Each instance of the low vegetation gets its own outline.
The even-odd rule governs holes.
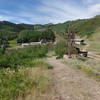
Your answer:
[[[40,38],[41,32],[39,31],[28,30],[25,30],[21,31],[18,37],[17,42],[20,43],[24,43],[33,42],[34,41],[35,42],[40,40]]]
[[[44,61],[40,59],[41,60],[33,60],[34,64],[33,66],[29,67],[19,67],[17,72],[14,70],[10,68],[0,68],[0,100],[14,100],[18,98],[23,98],[27,96],[31,91],[33,88],[33,95],[37,100],[37,96],[39,97],[41,93],[46,94],[46,92],[48,92],[49,85],[51,85],[51,84],[49,80],[50,77],[48,71],[49,73],[48,67],[49,69],[49,65],[44,62]]]
[[[55,41],[55,36],[54,32],[50,29],[43,31],[26,30],[21,31],[18,37],[17,42],[20,43],[26,43],[33,42],[37,42],[41,40],[48,41]]]
[[[100,66],[99,68],[100,62],[97,60],[94,61],[94,59],[90,59],[82,57],[77,58],[79,59],[71,59],[70,61],[70,59],[66,61],[63,61],[66,63],[70,66],[74,68],[78,69],[84,72],[88,75],[95,78],[97,81],[100,81]]]
[[[32,88],[34,88],[37,92],[38,90],[37,95],[40,95],[38,94],[44,91],[47,91],[48,85],[49,85],[48,80],[49,76],[46,76],[49,74],[43,74],[49,71],[48,70],[53,68],[53,67],[49,65],[43,60],[41,58],[45,57],[48,51],[48,47],[46,46],[31,46],[33,47],[28,47],[16,50],[8,50],[4,53],[6,54],[1,54],[0,61],[0,100],[14,100],[19,97],[22,98],[24,97],[26,92],[26,94],[31,91],[29,90]],[[38,71],[38,75],[37,73]],[[36,77],[38,78],[35,78]]]
[[[65,29],[66,31],[69,27],[70,26],[76,30],[77,32],[76,31],[77,35],[78,35],[82,37],[84,37],[84,36],[88,38],[92,36],[97,28],[99,28],[100,24],[100,15],[96,16],[94,18],[86,19],[83,19],[79,20],[81,19],[73,21],[68,21],[64,23],[60,24],[56,24],[55,26],[52,26],[52,29],[58,33],[56,34],[58,34],[64,37],[65,35]]]
[[[8,68],[7,67],[13,68],[17,68],[19,66],[31,66],[32,65],[33,67],[33,63],[31,61],[32,59],[41,58],[45,56],[46,56],[47,52],[48,52],[48,48],[45,46],[35,46],[31,47],[28,47],[16,50],[11,50],[5,51],[7,52],[3,55],[1,55],[0,60],[0,67]]]
[[[88,49],[90,50],[88,51],[95,51],[100,52],[100,28],[96,29],[96,30],[92,36],[87,40],[89,44],[90,44]]]
[[[64,54],[68,54],[68,46],[66,42],[67,41],[62,40],[58,42],[55,46],[54,51],[55,51],[55,55],[59,58],[63,58]],[[74,47],[72,48],[70,48],[71,53],[73,54],[77,54],[78,52]]]
[[[9,40],[8,43],[10,48],[18,46],[17,40],[15,39],[11,40]]]
[[[56,56],[59,56],[57,57],[62,58],[65,53],[66,53],[67,49],[66,43],[63,41],[61,41],[56,44],[54,50],[55,48],[55,52]]]
[[[46,96],[47,98],[47,93],[50,94],[52,83],[53,82],[50,82],[49,70],[53,68],[53,67],[45,62],[44,57],[46,57],[47,53],[48,53],[48,49],[50,45],[38,45],[21,48],[16,48],[16,46],[18,46],[19,47],[21,43],[38,42],[41,40],[43,40],[46,42],[54,42],[55,40],[55,36],[54,32],[50,29],[40,30],[34,30],[34,26],[33,25],[23,24],[16,24],[5,21],[0,21],[0,100],[16,100],[17,98],[21,98],[23,99],[27,97],[30,92],[31,95],[31,91],[33,92],[32,95],[34,96],[35,100],[39,98],[42,100],[43,97],[41,97],[42,94]],[[15,48],[13,48],[14,46]],[[49,92],[48,90],[49,88]]]
[[[99,30],[100,22],[100,16],[96,16],[96,17],[89,19],[85,19],[73,21],[69,21],[61,24],[52,25],[36,25],[20,24],[16,24],[4,21],[0,21],[0,100],[16,100],[17,98],[21,99],[19,98],[25,99],[30,94],[34,96],[34,100],[44,100],[43,96],[47,97],[48,100],[52,100],[50,98],[48,99],[52,93],[51,94],[52,89],[52,85],[51,78],[52,78],[49,72],[53,67],[47,64],[44,59],[47,55],[51,56],[52,54],[57,56],[59,58],[63,58],[63,55],[68,53],[68,50],[65,37],[66,36],[65,32],[69,27],[69,25],[73,28],[80,37],[87,37],[88,41],[90,45],[88,47],[89,50],[93,50],[100,51],[99,38],[100,34],[99,36],[100,28]],[[77,59],[68,59],[65,63],[86,73],[87,75],[92,76],[98,80],[99,82],[100,80],[100,62],[96,60],[84,58],[85,57],[80,57]],[[59,37],[57,41],[57,43],[53,48],[52,44],[46,45],[41,45],[31,46],[23,48],[11,48],[17,46],[22,43],[38,42],[42,40],[44,40],[44,42],[54,42],[57,35]],[[76,54],[77,52],[75,48],[71,48],[71,52]],[[49,53],[47,51],[51,50]],[[8,47],[10,48],[12,49],[8,49]],[[56,32],[56,37],[55,35]]]

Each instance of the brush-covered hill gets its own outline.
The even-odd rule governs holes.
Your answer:
[[[7,40],[11,40],[17,38],[20,32],[24,30],[34,30],[35,32],[38,31],[44,31],[50,27],[54,25],[51,23],[43,25],[39,24],[28,24],[20,23],[22,24],[17,24],[7,21],[0,21],[0,40],[1,38],[6,39],[7,37]]]
[[[42,30],[40,31],[45,30],[49,27],[53,26],[53,24],[51,23],[43,25],[39,24],[24,24],[26,23],[17,24],[7,21],[0,21],[0,30],[8,31],[13,32],[19,32],[25,29],[34,30]]]
[[[86,19],[80,19],[72,21],[68,21],[64,23],[54,24],[51,23],[43,25],[39,24],[32,24],[34,25],[30,24],[17,24],[6,21],[0,21],[0,32],[2,31],[19,33],[21,31],[25,29],[38,30],[42,31],[48,29],[46,28],[51,28],[52,30],[56,32],[56,34],[62,35],[62,37],[65,33],[65,29],[66,31],[69,27],[70,26],[71,28],[76,30],[78,35],[83,36],[91,37],[92,34],[95,33],[96,30],[99,29],[100,25],[100,15],[95,16],[94,18]]]
[[[26,24],[17,24],[6,21],[0,21],[0,40],[1,38],[6,39],[6,37],[8,41],[9,40],[16,38],[20,32],[21,31],[27,29],[28,29],[34,30],[34,25]]]
[[[85,39],[88,45],[88,48],[86,48],[90,51],[100,52],[100,15],[96,16],[92,18],[88,19],[83,19],[72,21],[64,22],[66,23],[57,24],[54,26],[52,26],[52,28],[56,33],[57,34],[63,37],[65,37],[65,33],[66,35],[65,30],[66,30],[70,27],[69,26],[73,29],[77,31],[77,35],[81,37],[82,38],[86,37],[85,38]],[[87,40],[86,38],[87,36]],[[100,54],[99,52],[98,54]]]
[[[79,19],[79,20],[64,22],[66,23],[57,24],[51,28],[55,31],[55,32],[61,35],[64,34],[65,30],[68,29],[69,26],[76,30],[77,30],[77,34],[81,36],[85,36],[90,37],[95,31],[96,30],[100,27],[100,15],[96,16],[94,18],[86,19]]]
[[[0,21],[0,30],[2,30],[14,32],[19,32],[22,28],[23,30],[23,27],[13,23],[6,21]]]
[[[2,30],[14,32],[19,32],[24,29],[34,29],[34,25],[26,24],[17,24],[6,21],[0,21],[0,30]]]

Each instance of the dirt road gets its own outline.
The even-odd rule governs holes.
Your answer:
[[[92,79],[83,73],[74,69],[73,69],[66,65],[61,62],[61,60],[56,60],[55,57],[51,57],[53,58],[48,58],[47,60],[53,67],[54,65],[53,74],[55,85],[55,86],[57,93],[58,97],[55,98],[55,100],[100,100],[100,83],[95,81],[96,80]]]

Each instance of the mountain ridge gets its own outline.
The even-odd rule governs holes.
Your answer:
[[[23,23],[17,24],[7,21],[0,21],[0,30],[4,30],[14,32],[20,32],[20,31],[25,29],[34,30],[44,30],[50,28],[58,34],[60,35],[65,34],[65,29],[66,31],[69,27],[69,26],[74,29],[78,31],[77,34],[81,36],[85,36],[86,35],[88,37],[92,35],[96,29],[100,27],[100,15],[98,15],[94,17],[89,19],[80,19],[71,21],[67,21],[63,23],[54,24],[50,23],[44,25],[40,24],[27,24]]]

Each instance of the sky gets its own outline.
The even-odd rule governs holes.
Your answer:
[[[15,23],[19,23],[36,24],[41,24],[54,23],[54,24],[58,23],[62,23],[69,20],[73,20],[86,18],[90,18],[97,15],[100,15],[100,0],[0,0],[0,21],[7,20],[5,21],[10,21]]]

